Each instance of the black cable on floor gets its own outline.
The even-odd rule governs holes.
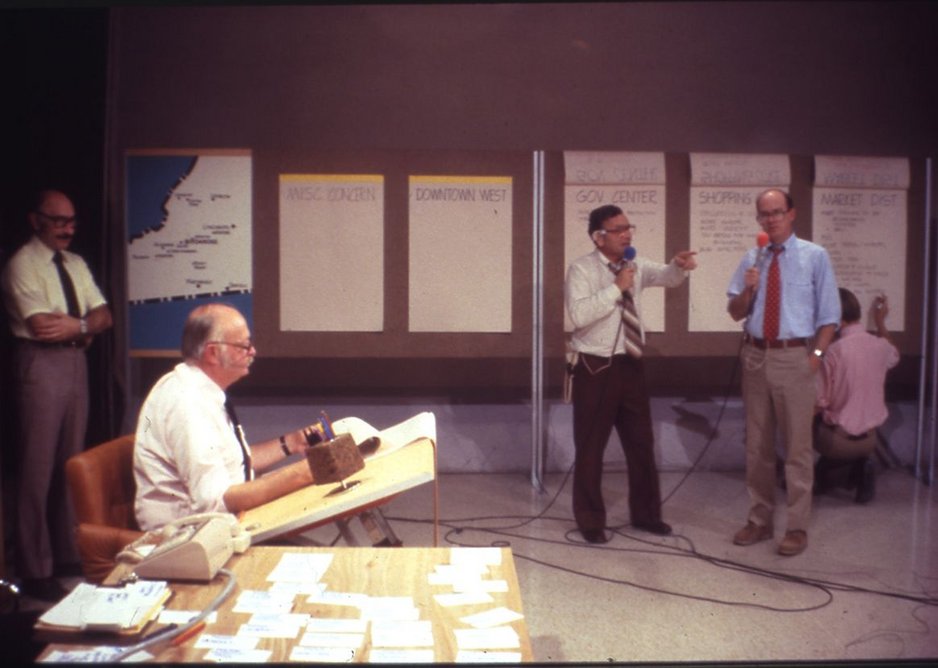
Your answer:
[[[688,544],[688,548],[647,541],[623,532],[619,529],[612,529],[614,533],[656,548],[652,550],[640,550],[603,545],[595,545],[569,539],[578,532],[575,528],[566,532],[564,541],[526,536],[507,531],[528,524],[537,519],[545,519],[569,523],[570,517],[544,517],[546,509],[536,516],[503,515],[451,520],[439,520],[439,525],[449,528],[444,538],[448,543],[459,546],[472,546],[453,540],[453,536],[474,531],[542,543],[569,546],[579,546],[597,549],[697,559],[717,567],[818,589],[826,594],[827,599],[824,603],[813,606],[791,609],[740,601],[727,601],[650,587],[633,582],[598,575],[541,560],[513,550],[513,556],[568,573],[606,582],[615,583],[664,594],[723,605],[753,607],[779,612],[806,612],[822,608],[833,601],[833,591],[866,594],[895,598],[928,606],[938,606],[938,596],[917,596],[900,592],[868,588],[815,578],[794,575],[762,568],[699,552],[692,541],[685,536],[672,534],[671,538],[684,541]],[[519,524],[497,527],[481,527],[465,526],[466,522],[516,519],[520,517],[526,519]],[[425,524],[430,524],[433,520],[393,517],[387,520]],[[511,541],[494,541],[490,546],[511,547]]]

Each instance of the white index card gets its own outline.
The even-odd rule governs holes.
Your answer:
[[[474,651],[458,650],[455,663],[468,663],[472,664],[487,663],[497,663],[501,664],[516,663],[521,663],[521,652],[493,651]]]
[[[240,593],[233,609],[237,613],[249,613],[272,612],[288,613],[292,610],[294,603],[292,594],[257,590],[245,590]]]
[[[483,629],[454,629],[458,649],[511,649],[520,647],[520,640],[516,631],[512,627],[505,626]]]
[[[393,621],[377,620],[372,622],[371,637],[373,647],[434,647],[434,640],[431,621],[427,620],[405,621]]]
[[[462,621],[476,628],[486,628],[503,625],[523,618],[523,615],[505,607],[496,608],[461,618]]]
[[[265,663],[269,661],[272,653],[270,650],[252,649],[254,650],[228,649],[219,648],[208,651],[204,657],[205,660],[221,663]]]
[[[364,639],[364,634],[347,633],[335,633],[305,632],[301,638],[299,644],[303,646],[328,647],[338,647],[352,649],[356,649],[362,646]]]
[[[487,565],[500,565],[502,562],[502,552],[501,548],[495,547],[474,547],[470,548],[462,547],[455,547],[450,549],[450,563],[456,565],[467,563],[475,563]]]
[[[259,642],[259,637],[226,635],[202,633],[197,640],[194,647],[200,649],[206,649],[248,650],[256,648]]]
[[[282,555],[281,559],[268,576],[267,580],[273,582],[318,582],[325,573],[332,562],[334,555],[329,553],[295,553],[289,552]]]
[[[405,664],[409,665],[435,662],[434,650],[430,649],[396,649],[372,648],[368,657],[368,661],[373,664],[383,665],[390,664]]]
[[[464,606],[491,603],[495,600],[487,592],[472,591],[445,594],[437,594],[432,597],[440,606],[447,607]]]
[[[289,658],[291,661],[307,663],[329,663],[333,664],[342,663],[350,663],[354,661],[357,653],[357,649],[341,647],[327,647],[305,646],[300,645],[293,648]]]
[[[313,617],[308,620],[306,631],[338,633],[366,633],[368,626],[368,620],[359,618],[327,618]]]
[[[299,625],[285,624],[281,624],[274,622],[268,622],[266,623],[246,623],[241,625],[237,631],[237,635],[264,638],[278,638],[295,639],[299,632]]]
[[[164,624],[174,624],[181,625],[187,623],[200,614],[200,611],[190,610],[177,610],[163,609],[158,618],[158,622]],[[213,611],[207,615],[204,621],[208,624],[213,624],[217,622],[217,611]]]

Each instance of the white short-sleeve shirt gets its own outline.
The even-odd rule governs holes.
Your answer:
[[[4,301],[9,315],[11,330],[15,337],[33,338],[26,324],[27,319],[40,313],[69,313],[60,277],[53,259],[55,252],[34,235],[10,260],[4,271],[2,279]],[[62,251],[65,267],[74,285],[81,315],[85,315],[91,310],[105,304],[106,300],[95,282],[87,265],[79,255],[68,251]]]
[[[198,367],[182,362],[154,384],[140,411],[136,433],[133,464],[136,487],[135,512],[138,523],[143,530],[154,530],[175,519],[202,512],[227,512],[222,496],[230,486],[244,481],[244,455],[226,411],[224,391]]]

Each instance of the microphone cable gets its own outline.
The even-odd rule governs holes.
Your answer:
[[[503,527],[501,529],[519,528],[531,523],[536,520],[543,518],[544,514],[553,506],[575,469],[576,459],[575,432],[574,435],[574,460],[568,468],[556,492],[544,508],[534,516],[520,516],[526,518],[522,523],[513,526]],[[597,370],[597,373],[611,367],[613,357],[624,327],[620,312],[619,323],[610,353],[609,364]],[[600,393],[600,398],[595,408],[594,418],[598,413],[608,390],[609,374],[604,377]],[[588,433],[587,442],[591,440],[597,423],[597,419],[591,419],[590,424],[590,429]],[[502,519],[496,516],[489,518],[473,518],[477,520],[490,519]],[[573,382],[575,387],[576,381],[576,374],[574,373]],[[584,362],[583,367],[589,369]]]

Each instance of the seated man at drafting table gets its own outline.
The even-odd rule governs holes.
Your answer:
[[[200,512],[239,512],[259,506],[314,482],[307,459],[287,464],[259,478],[254,472],[264,472],[294,454],[304,453],[309,446],[323,440],[329,425],[320,423],[250,446],[224,393],[232,384],[248,374],[256,353],[245,318],[235,309],[222,303],[196,307],[188,316],[183,329],[181,349],[184,360],[156,382],[141,408],[137,424],[133,463],[136,486],[135,515],[142,530],[154,530],[174,520]]]

